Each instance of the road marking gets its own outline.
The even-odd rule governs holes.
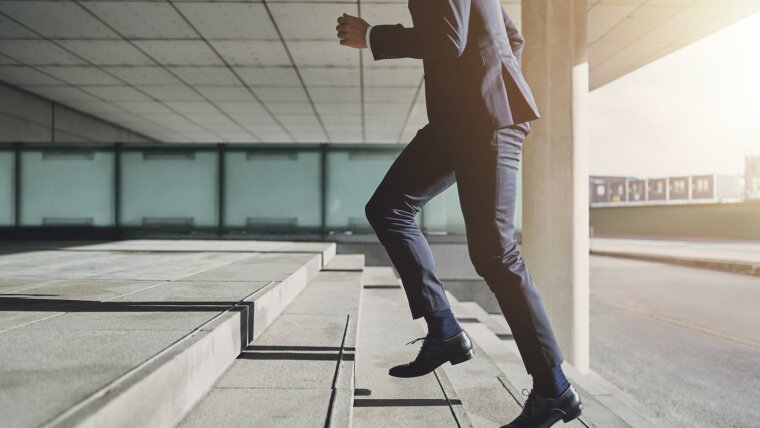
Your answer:
[[[687,329],[704,334],[724,339],[736,343],[755,348],[760,350],[760,342],[755,341],[732,335],[693,324],[673,318],[631,306],[602,299],[595,297],[591,297],[592,301],[628,312]]]

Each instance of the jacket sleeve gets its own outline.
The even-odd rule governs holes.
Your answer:
[[[424,12],[430,14],[415,20],[416,26],[407,28],[400,24],[392,25],[376,25],[371,27],[371,32],[368,36],[371,41],[371,50],[375,60],[394,58],[435,58],[458,57],[463,54],[467,41],[467,34],[471,4],[471,0],[433,0],[424,6]]]
[[[505,24],[506,30],[511,48],[514,55],[518,61],[520,60],[525,42],[523,36],[519,32],[507,12],[505,8],[502,5],[502,11],[503,19]]]

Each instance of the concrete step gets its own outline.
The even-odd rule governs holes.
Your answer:
[[[147,242],[138,250],[125,250],[117,243],[111,248],[22,253],[0,256],[0,280],[5,286],[0,292],[0,396],[4,423],[14,427],[49,426],[126,426],[159,427],[175,425],[240,354],[276,318],[334,254],[334,244],[309,245],[300,249],[294,242],[286,252],[278,242],[276,251],[267,251],[267,243],[260,243],[256,253],[213,251],[204,253],[195,241],[182,241],[180,245],[194,245],[194,252],[181,252],[163,243],[153,252]]]
[[[392,378],[387,374],[389,367],[411,361],[416,355],[420,344],[403,346],[409,341],[425,334],[419,323],[412,320],[401,284],[391,268],[372,267],[365,270],[365,286],[362,298],[362,323],[359,331],[356,390],[354,405],[354,426],[358,428],[371,427],[467,427],[472,426],[462,407],[460,399],[452,387],[448,377],[442,369],[438,369],[432,375],[409,379]]]
[[[316,427],[350,427],[352,423],[352,410],[355,375],[355,362],[362,290],[363,255],[337,255],[308,285],[305,289],[261,335],[245,349],[204,398],[178,425],[183,428],[217,426]]]
[[[505,335],[506,323],[500,314],[501,321],[468,302],[460,302],[451,293],[447,293],[453,310],[474,342],[484,361],[474,364],[470,362],[462,365],[467,375],[450,374],[454,387],[463,398],[465,409],[473,420],[484,422],[487,427],[494,409],[480,405],[487,397],[481,397],[479,391],[482,386],[491,384],[495,372],[501,387],[509,393],[511,411],[510,417],[515,417],[526,398],[523,390],[528,391],[532,386],[532,378],[526,373],[517,348],[510,334]],[[573,427],[662,427],[667,425],[662,419],[628,395],[594,373],[582,374],[566,361],[563,366],[567,376],[581,395],[584,403],[584,416],[566,426]],[[468,392],[473,386],[477,392]],[[474,380],[478,378],[482,378],[481,383]]]

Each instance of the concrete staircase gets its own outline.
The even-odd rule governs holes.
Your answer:
[[[348,275],[343,271],[329,272],[333,265],[340,269],[355,268],[358,257],[335,257],[335,243],[310,243],[237,241],[126,241],[114,243],[10,254],[0,258],[0,426],[166,427],[176,425],[203,399],[239,355],[251,352],[249,345],[278,320],[286,320],[279,315],[310,283],[331,285],[329,275]],[[362,290],[354,272],[353,289]],[[341,328],[345,328],[346,315],[342,315]],[[342,385],[347,392],[351,385]]]
[[[179,427],[238,426],[287,427],[349,427],[352,423],[357,333],[359,326],[359,313],[362,288],[363,255],[337,255],[313,278],[305,289],[259,337],[243,351],[213,386],[208,394],[180,423]]]
[[[412,360],[420,346],[403,344],[425,334],[424,321],[412,321],[401,284],[391,267],[365,267],[364,254],[335,255],[335,244],[249,241],[126,241],[114,243],[0,255],[0,426],[27,427],[171,427],[245,426],[280,427],[492,427],[502,425],[518,415],[524,398],[519,390],[531,387],[504,318],[488,314],[474,302],[461,302],[449,294],[451,305],[475,343],[476,359],[457,366],[445,365],[426,377],[399,380],[386,375],[389,367]],[[578,374],[568,367],[570,378],[584,396],[585,415],[569,427],[643,427],[666,426],[657,417],[598,377]]]

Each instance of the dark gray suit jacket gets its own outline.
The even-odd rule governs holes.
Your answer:
[[[376,25],[371,28],[370,46],[375,60],[405,57],[423,59],[428,119],[431,124],[457,128],[486,127],[494,129],[537,119],[539,115],[533,96],[520,70],[519,63],[524,41],[514,24],[498,0],[409,0],[408,4],[414,27],[407,28],[400,25]]]

